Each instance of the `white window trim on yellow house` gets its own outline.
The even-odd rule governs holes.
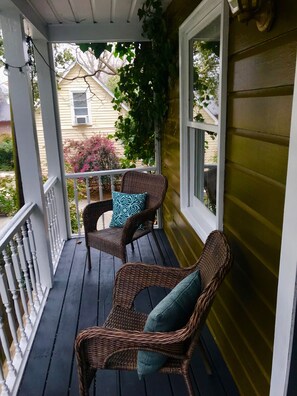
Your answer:
[[[181,203],[181,210],[202,241],[205,241],[209,233],[215,229],[222,229],[223,225],[223,200],[225,149],[226,107],[227,77],[227,58],[228,26],[229,10],[225,1],[219,0],[212,1],[204,0],[185,21],[181,26],[179,32],[180,79],[180,133],[181,155],[180,167],[181,171],[180,193]],[[191,105],[189,88],[190,86],[190,42],[194,36],[201,31],[219,16],[221,16],[220,31],[220,70],[219,103],[220,112],[218,125],[207,125],[204,123],[190,120],[190,112],[189,106]],[[195,158],[194,146],[195,132],[199,129],[217,133],[218,141],[217,181],[216,190],[216,214],[212,213],[205,205],[194,196],[194,170]]]
[[[74,90],[70,90],[71,100],[72,125],[75,126],[87,125],[91,125],[92,121],[91,106],[89,105],[90,97],[88,90],[84,89],[72,89]],[[78,115],[75,114],[75,109],[79,108],[75,106],[75,101],[74,96],[75,94],[79,94],[81,95],[85,94],[86,105],[85,110],[86,108],[86,112],[84,114]],[[84,122],[80,122],[79,119],[84,119]]]

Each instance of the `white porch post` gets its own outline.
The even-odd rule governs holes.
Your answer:
[[[286,396],[288,393],[289,379],[292,360],[297,358],[292,355],[292,349],[294,338],[294,328],[296,313],[297,289],[297,235],[296,231],[297,221],[297,209],[296,205],[297,189],[297,183],[296,179],[297,171],[297,70],[295,76],[291,124],[288,166],[286,189],[281,254],[278,287],[275,331],[270,396]]]
[[[33,41],[38,50],[34,51],[38,77],[38,82],[40,97],[40,101],[42,113],[43,127],[48,168],[48,177],[54,176],[58,177],[59,182],[56,187],[57,209],[61,236],[65,241],[68,237],[67,233],[66,214],[65,205],[67,208],[65,189],[64,168],[64,164],[62,152],[62,145],[57,94],[52,51],[51,45],[45,40],[39,39]]]
[[[29,75],[27,67],[22,67],[22,69],[9,67],[9,85],[10,95],[14,118],[16,137],[25,202],[33,202],[37,204],[37,209],[32,216],[32,225],[35,231],[36,252],[39,265],[40,277],[42,284],[48,287],[52,287],[53,273],[47,229],[47,223],[40,164],[36,130]],[[26,53],[25,38],[22,18],[17,11],[12,9],[1,13],[0,20],[2,30],[6,61],[8,65],[17,66],[24,66],[27,60]]]

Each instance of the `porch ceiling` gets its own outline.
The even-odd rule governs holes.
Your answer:
[[[29,23],[30,34],[35,38],[39,38],[40,34],[49,41],[54,42],[74,42],[95,41],[99,42],[114,41],[132,41],[141,39],[141,25],[138,18],[137,12],[146,0],[1,0],[0,12],[6,11],[11,8],[19,10]],[[163,6],[164,11],[172,0],[162,0]]]

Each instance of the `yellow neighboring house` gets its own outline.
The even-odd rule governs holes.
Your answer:
[[[92,73],[76,61],[68,70],[59,82],[57,91],[58,95],[59,109],[63,144],[67,139],[84,140],[96,134],[103,136],[114,134],[115,130],[115,122],[119,116],[119,112],[115,111],[112,104],[113,94],[103,83],[93,76],[88,76]],[[39,146],[41,164],[44,171],[47,168],[46,163],[46,156],[41,111],[40,106],[36,111],[35,115]],[[114,141],[117,155],[123,157],[123,147],[120,142]],[[127,113],[128,109],[125,105],[122,105],[121,115]]]

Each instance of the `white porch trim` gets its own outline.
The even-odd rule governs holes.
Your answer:
[[[47,222],[45,214],[46,213],[37,138],[29,75],[27,65],[21,69],[9,67],[9,86],[11,102],[13,111],[16,137],[25,202],[33,202],[37,204],[37,209],[32,217],[32,224],[36,232],[35,236],[37,258],[40,264],[40,276],[42,284],[48,287],[52,287],[53,277],[53,269],[50,254],[49,239],[47,231]],[[18,11],[10,9],[0,14],[0,20],[3,36],[6,62],[10,65],[17,66],[21,66],[25,65],[27,61],[24,30],[22,18]]]
[[[294,328],[296,311],[297,289],[297,234],[296,230],[297,222],[297,209],[296,205],[297,189],[297,181],[296,177],[297,173],[297,71],[295,76],[291,126],[286,190],[282,239],[277,301],[275,332],[273,355],[273,360],[271,381],[270,396],[286,396],[288,391],[289,379],[292,355],[292,349],[294,337]]]
[[[36,66],[37,70],[40,99],[46,153],[47,157],[48,177],[57,177],[59,182],[55,186],[56,201],[58,206],[57,209],[60,227],[61,237],[65,240],[69,238],[66,220],[66,216],[68,204],[66,199],[67,195],[65,186],[64,169],[64,163],[62,151],[62,145],[61,132],[55,75],[54,70],[54,65],[51,45],[45,40],[34,40],[35,44],[38,49],[35,53]]]

